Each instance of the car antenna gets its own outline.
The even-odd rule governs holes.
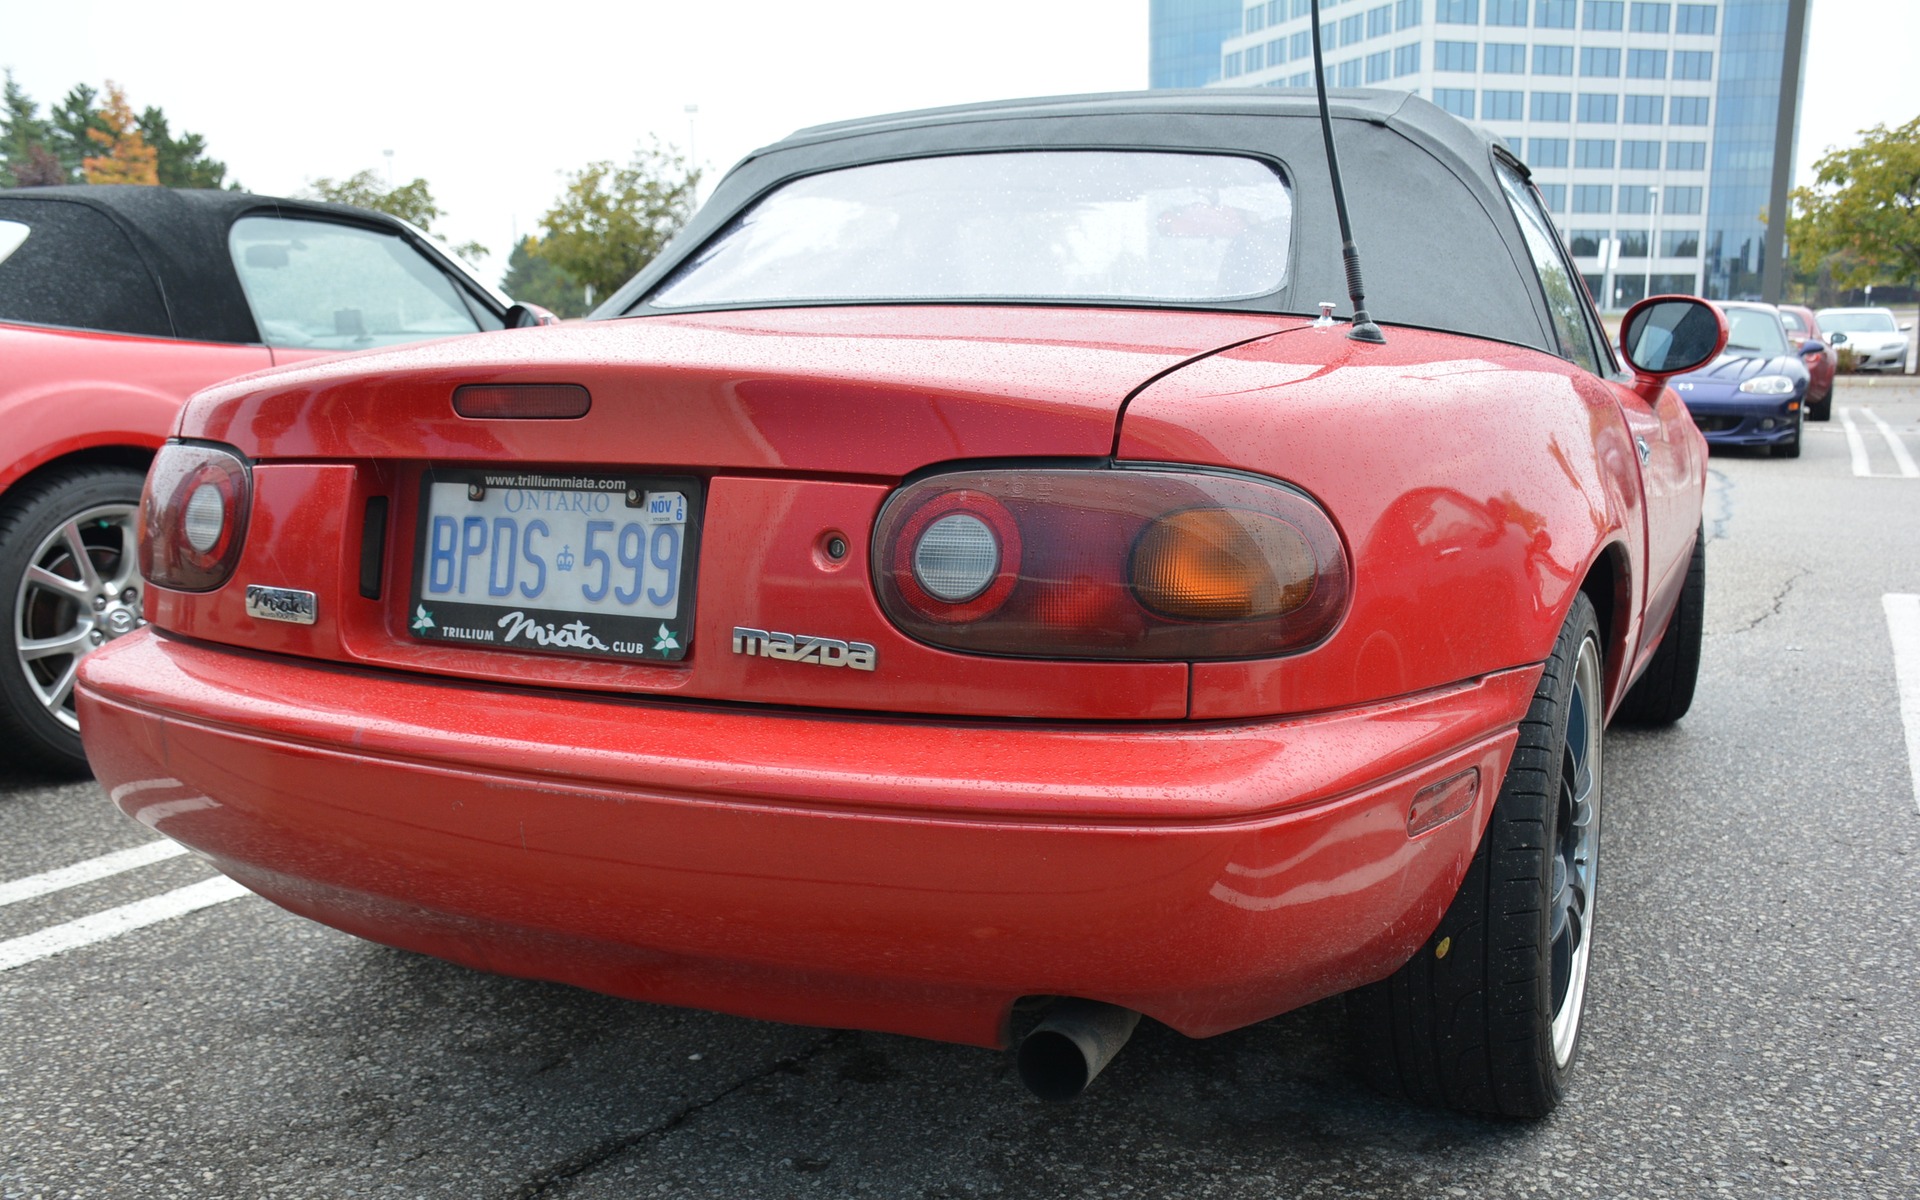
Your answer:
[[[1385,344],[1384,334],[1367,312],[1358,250],[1353,240],[1336,152],[1327,97],[1326,76],[1323,63],[1320,0],[1311,0],[1313,60],[1320,117],[1335,205],[1342,241],[1342,253],[1353,314],[1348,338],[1371,343]]]

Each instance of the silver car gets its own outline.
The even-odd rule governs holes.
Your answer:
[[[1911,323],[1899,324],[1890,309],[1879,307],[1821,309],[1816,315],[1818,323],[1836,348],[1850,350],[1854,354],[1857,370],[1904,370],[1908,349],[1908,334],[1912,327]]]

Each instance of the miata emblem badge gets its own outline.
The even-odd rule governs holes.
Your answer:
[[[735,626],[732,631],[732,653],[825,667],[848,668],[870,672],[876,669],[877,651],[872,644]]]

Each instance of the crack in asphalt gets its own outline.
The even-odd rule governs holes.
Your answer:
[[[844,1039],[847,1031],[835,1030],[797,1053],[780,1057],[764,1069],[746,1076],[711,1096],[685,1105],[657,1124],[632,1133],[604,1140],[593,1147],[552,1167],[508,1193],[510,1200],[533,1200],[562,1194],[572,1181],[649,1140],[661,1137],[675,1130],[697,1114],[722,1102],[755,1083],[803,1066]]]
[[[1730,631],[1737,634],[1750,632],[1771,617],[1779,615],[1786,599],[1798,581],[1811,573],[1807,568],[1801,568],[1788,578],[1775,596],[1770,607],[1743,627]]]

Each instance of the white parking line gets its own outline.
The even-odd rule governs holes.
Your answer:
[[[1867,477],[1871,475],[1870,465],[1864,441],[1852,417],[1852,409],[1842,406],[1838,411],[1849,446],[1852,474],[1858,477]]]
[[[47,928],[0,943],[0,973],[64,952],[105,940],[250,894],[243,886],[225,877],[216,877],[186,887]]]
[[[186,848],[177,842],[157,840],[145,844],[39,874],[0,883],[0,907],[6,906],[107,877],[187,853]]]
[[[1903,442],[1892,428],[1870,408],[1863,406],[1861,411],[1876,425],[1887,443],[1903,477],[1912,478],[1920,478],[1920,468],[1908,451]]]
[[[1883,598],[1894,654],[1900,711],[1905,731],[1906,747],[1913,784],[1916,807],[1920,809],[1920,594],[1885,594]]]

